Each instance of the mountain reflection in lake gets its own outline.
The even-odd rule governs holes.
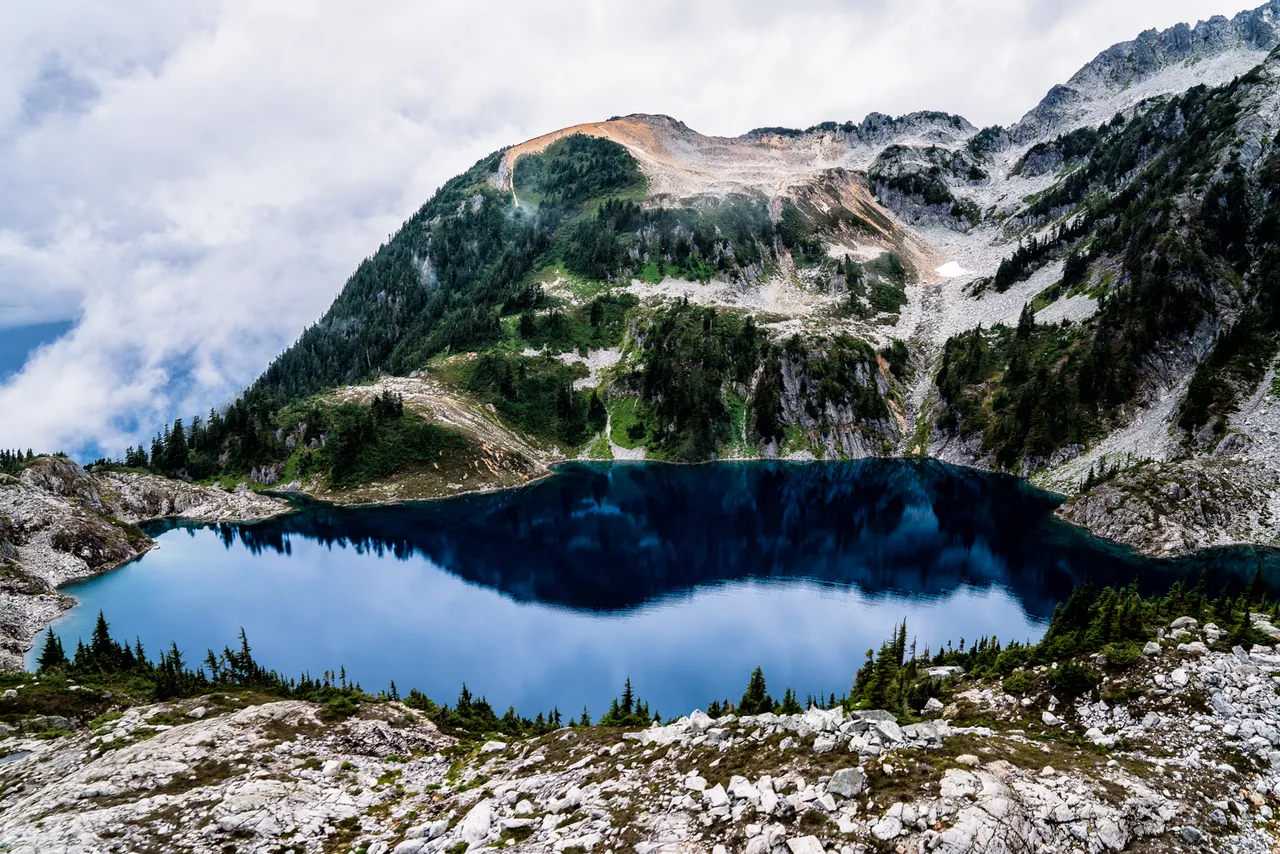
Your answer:
[[[125,568],[67,589],[82,602],[55,627],[67,644],[88,636],[100,608],[121,636],[138,635],[153,652],[173,638],[192,660],[231,641],[243,625],[262,663],[291,674],[344,667],[368,689],[417,686],[438,700],[451,702],[463,680],[501,709],[510,703],[529,715],[552,707],[601,711],[629,674],[641,695],[668,715],[741,693],[750,670],[759,663],[779,695],[785,684],[804,694],[844,692],[867,648],[878,645],[903,618],[921,647],[991,634],[1007,639],[1035,639],[1054,608],[1081,579],[1156,589],[1201,566],[1237,578],[1250,576],[1260,555],[1237,549],[1177,563],[1141,560],[1055,520],[1055,498],[1015,480],[927,461],[871,460],[852,463],[726,463],[687,467],[656,464],[570,464],[526,489],[423,504],[343,509],[307,502],[296,514],[263,523],[211,526],[168,523],[150,529],[163,546]]]

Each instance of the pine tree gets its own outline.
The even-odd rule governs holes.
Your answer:
[[[95,668],[110,671],[115,669],[117,664],[117,648],[109,633],[109,626],[102,611],[100,609],[90,641],[89,650]]]
[[[761,666],[757,666],[752,673],[746,690],[738,706],[739,713],[743,715],[754,715],[772,711],[774,703],[768,694],[765,680]]]
[[[583,710],[578,722],[579,726],[588,727],[591,725],[591,720],[586,706],[584,704]]]
[[[41,673],[66,664],[67,660],[60,638],[52,632],[51,627],[46,634],[45,644],[38,659],[38,666]]]
[[[624,716],[630,717],[634,710],[634,697],[630,680],[628,675],[626,679],[621,701],[621,711]]]
[[[1266,597],[1267,587],[1265,579],[1263,575],[1261,564],[1258,564],[1248,589],[1246,596],[1246,602],[1248,606],[1257,605],[1263,603]]]

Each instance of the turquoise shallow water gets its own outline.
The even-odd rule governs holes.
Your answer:
[[[69,647],[88,635],[100,608],[121,638],[138,636],[152,654],[175,639],[190,661],[233,641],[243,625],[260,662],[289,674],[344,668],[367,689],[417,687],[439,701],[452,702],[463,682],[500,708],[601,712],[629,675],[639,694],[666,715],[741,695],[751,669],[760,664],[776,693],[788,685],[802,695],[845,691],[867,649],[878,645],[903,618],[920,647],[993,634],[1006,639],[1037,639],[1053,609],[1081,579],[1161,589],[1182,575],[1206,567],[1214,584],[1246,581],[1260,560],[1277,567],[1275,554],[1233,550],[1178,563],[1143,560],[1060,523],[1051,515],[1056,499],[1014,480],[925,461],[873,461],[827,464],[736,463],[686,467],[655,464],[572,464],[527,489],[424,504],[346,510],[308,503],[291,516],[256,524],[208,526],[167,523],[151,529],[161,547],[119,570],[66,589],[81,602],[54,626]]]

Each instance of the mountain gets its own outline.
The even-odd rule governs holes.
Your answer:
[[[133,461],[192,477],[240,473],[345,500],[444,494],[533,476],[560,458],[854,457],[908,453],[1019,473],[1066,493],[1119,492],[1133,522],[1112,535],[1148,550],[1185,551],[1196,543],[1161,530],[1159,546],[1151,542],[1152,482],[1196,480],[1222,456],[1245,461],[1262,473],[1239,500],[1267,507],[1246,538],[1274,542],[1280,446],[1275,377],[1280,304],[1277,132],[1280,128],[1280,0],[1253,11],[1143,35],[1104,51],[1010,127],[977,128],[960,116],[937,112],[751,131],[736,138],[706,137],[670,116],[634,115],[565,128],[494,153],[446,184],[352,275],[331,307],[228,411],[171,431]]]

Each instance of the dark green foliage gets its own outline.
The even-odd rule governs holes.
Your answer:
[[[935,165],[922,172],[908,172],[889,176],[872,174],[872,177],[876,184],[877,193],[882,192],[881,187],[898,192],[905,196],[919,199],[928,205],[952,205],[957,201],[942,178],[942,168]]]
[[[826,252],[822,242],[815,234],[810,222],[790,200],[785,200],[783,204],[777,228],[778,235],[783,245],[792,252],[794,260],[800,264],[815,264],[826,257]]]
[[[1010,675],[1003,680],[1002,685],[1003,689],[1008,693],[1014,695],[1019,695],[1024,694],[1031,690],[1034,686],[1034,680],[1026,671],[1020,671]]]
[[[0,473],[12,474],[16,473],[33,461],[44,454],[36,455],[30,448],[24,453],[17,449],[12,450],[0,449]]]
[[[774,711],[774,702],[767,692],[767,688],[762,668],[756,667],[751,676],[746,690],[738,704],[737,711],[739,715],[754,715]]]
[[[1219,333],[1212,352],[1197,368],[1179,410],[1178,425],[1187,431],[1195,432],[1212,420],[1217,434],[1225,431],[1227,418],[1235,411],[1241,398],[1256,388],[1280,348],[1275,331],[1269,327],[1260,311],[1253,309],[1246,312],[1233,326]]]
[[[1061,284],[1061,288],[1069,292],[1078,285],[1084,282],[1088,272],[1088,259],[1077,252],[1072,251],[1065,260]]]
[[[1069,599],[1057,607],[1040,643],[1027,645],[1012,642],[1006,645],[985,636],[967,649],[963,637],[957,650],[949,645],[931,656],[927,649],[918,659],[913,648],[908,652],[905,623],[877,651],[869,650],[846,703],[854,707],[876,707],[901,712],[919,708],[929,696],[945,696],[946,687],[921,672],[926,665],[962,667],[968,675],[985,678],[1001,675],[1006,692],[1019,695],[1035,689],[1036,677],[1025,668],[1049,666],[1046,676],[1050,689],[1060,696],[1075,696],[1094,690],[1102,677],[1087,661],[1093,653],[1103,652],[1111,669],[1132,668],[1141,658],[1141,645],[1155,637],[1156,629],[1183,615],[1216,622],[1229,632],[1223,647],[1267,642],[1249,620],[1250,609],[1271,610],[1272,604],[1266,599],[1267,582],[1259,569],[1246,594],[1237,600],[1224,594],[1209,604],[1205,595],[1203,574],[1192,587],[1178,580],[1164,596],[1141,597],[1133,587],[1096,589],[1086,584],[1075,589]]]
[[[1061,246],[1090,231],[1094,236],[1089,255],[1120,258],[1120,271],[1098,314],[1078,336],[1063,336],[1061,352],[1039,354],[1049,373],[1042,376],[1032,356],[1024,373],[1011,364],[1006,375],[985,374],[984,378],[999,385],[975,395],[989,401],[1001,395],[1027,408],[1029,384],[1056,386],[1064,401],[1063,416],[1042,430],[1022,429],[1028,418],[1014,418],[1014,427],[988,443],[1004,465],[1097,435],[1132,398],[1140,382],[1140,366],[1156,349],[1181,345],[1213,306],[1210,293],[1238,290],[1237,277],[1246,269],[1245,288],[1256,287],[1258,300],[1222,338],[1208,364],[1201,367],[1179,420],[1190,431],[1229,413],[1245,390],[1253,389],[1276,349],[1271,337],[1280,326],[1266,294],[1275,289],[1267,275],[1253,275],[1253,267],[1271,269],[1265,243],[1248,238],[1251,222],[1260,234],[1267,229],[1269,211],[1258,204],[1245,176],[1229,157],[1221,180],[1207,182],[1232,139],[1242,87],[1253,84],[1248,76],[1218,89],[1195,87],[1184,94],[1149,106],[1133,120],[1055,142],[1074,156],[1085,158],[1082,166],[1030,203],[1026,217],[1032,221],[1066,209],[1079,208],[1073,222],[1050,239],[1026,244],[1002,265],[995,284],[998,289],[1021,279]],[[970,431],[988,427],[971,404],[950,405],[950,427],[965,424]],[[1087,258],[1069,253],[1063,286],[1077,287],[1087,275]],[[1187,197],[1197,186],[1205,188],[1204,198],[1187,205]],[[1260,186],[1269,180],[1266,165],[1257,173]]]
[[[1096,128],[1084,127],[1046,142],[1042,142],[1032,146],[1014,168],[1012,174],[1019,175],[1024,173],[1028,161],[1042,157],[1052,151],[1057,151],[1064,162],[1069,163],[1079,158],[1092,154],[1098,145],[1112,130],[1109,125],[1104,124]]]
[[[879,355],[888,363],[890,373],[901,382],[907,382],[910,378],[909,351],[905,342],[899,339],[895,339],[890,344],[879,351]]]
[[[967,146],[970,152],[977,157],[982,158],[997,150],[1001,144],[1001,140],[1006,138],[1006,132],[1004,128],[998,125],[984,128],[968,140]]]
[[[432,464],[446,452],[463,450],[467,443],[460,435],[453,431],[428,422],[413,414],[405,415],[400,398],[383,396],[367,407],[352,403],[336,406],[326,412],[325,422],[329,430],[329,437],[322,453],[328,464],[328,477],[331,488],[341,488],[382,478],[411,467]]]
[[[45,642],[37,662],[40,671],[49,671],[65,665],[68,661],[60,638],[52,632],[51,627],[46,634]]]
[[[718,444],[728,438],[729,421],[725,398],[727,384],[746,384],[757,366],[762,338],[751,317],[743,319],[734,314],[721,313],[712,308],[700,308],[683,299],[658,311],[644,337],[641,394],[653,411],[657,440],[653,445],[672,459],[700,460],[712,457]]]
[[[1126,669],[1137,663],[1143,657],[1140,645],[1132,641],[1126,642],[1110,643],[1103,647],[1102,652],[1106,659],[1108,667],[1116,669]]]
[[[535,435],[564,442],[572,446],[585,440],[591,394],[571,388],[582,369],[550,358],[515,356],[492,352],[478,358],[468,382],[468,388],[492,402],[509,423]],[[594,419],[599,422],[600,412],[598,408]]]
[[[781,363],[778,353],[771,351],[765,362],[763,372],[754,392],[752,400],[752,408],[755,418],[755,431],[763,442],[779,441],[783,435],[782,412],[782,386]]]
[[[589,349],[617,347],[623,339],[627,314],[639,304],[638,298],[630,292],[600,294],[587,304],[574,308],[563,309],[557,306],[541,316],[528,309],[520,315],[518,333],[521,339],[532,347],[549,349],[553,352],[562,352],[584,348]]]
[[[656,718],[650,712],[648,704],[634,695],[629,677],[625,681],[623,693],[620,698],[616,698],[612,701],[608,710],[596,723],[600,726],[629,727],[645,727],[651,724]]]
[[[513,182],[518,197],[566,208],[574,207],[588,200],[644,187],[644,177],[635,160],[622,146],[603,138],[574,134],[551,143],[540,155],[519,157],[515,166]]]
[[[873,379],[878,368],[872,348],[864,342],[843,334],[830,339],[814,342],[814,347],[806,354],[805,367],[807,378],[804,387],[810,412],[815,418],[819,417],[828,402],[848,404],[859,421],[869,421],[887,417],[888,408]],[[800,339],[794,338],[788,348],[800,349]]]
[[[723,200],[705,200],[696,207],[666,208],[642,208],[633,201],[609,200],[600,205],[595,215],[580,219],[556,246],[567,269],[590,279],[602,281],[625,276],[641,277],[654,282],[667,275],[702,281],[719,274],[737,275],[747,266],[764,262],[762,247],[773,243],[774,228],[765,202],[738,196]]]
[[[944,348],[943,361],[936,383],[947,407],[938,423],[944,429],[957,431],[964,436],[983,431],[983,446],[1003,466],[1013,466],[1022,456],[1044,457],[1066,442],[1085,442],[1099,432],[1096,409],[1083,400],[1078,377],[1089,354],[1084,349],[1086,330],[1076,327],[1037,325],[1028,306],[1016,331],[1000,325],[989,332],[980,327],[950,339]]]
[[[1096,670],[1076,661],[1069,661],[1051,670],[1047,673],[1047,680],[1054,693],[1070,698],[1090,692],[1101,682],[1101,676]]]

